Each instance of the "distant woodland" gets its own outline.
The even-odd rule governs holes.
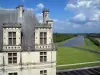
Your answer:
[[[93,42],[93,43],[99,47],[100,47],[100,43],[97,39],[96,41],[96,38],[100,38],[100,34],[95,34],[91,33],[93,34],[88,34],[85,36]]]
[[[77,36],[76,34],[71,34],[59,33],[54,33],[53,35],[53,39],[54,43],[62,42],[63,41],[71,38]]]
[[[100,42],[94,38],[100,38],[100,34],[98,33],[86,33],[78,34],[74,34],[60,33],[53,33],[53,39],[54,43],[56,43],[64,41],[71,38],[75,37],[79,35],[83,36],[89,39],[96,45],[99,47],[100,47]]]

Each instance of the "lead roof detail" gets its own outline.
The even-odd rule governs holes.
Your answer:
[[[39,24],[33,12],[34,11],[28,10],[24,10],[23,15],[21,22],[22,36],[22,49],[25,50],[29,50],[27,49],[33,50],[34,48],[33,49],[34,45],[34,36],[33,29],[34,31],[34,26]],[[0,50],[2,50],[3,44],[3,25],[6,24],[8,24],[5,26],[9,25],[10,26],[14,26],[15,25],[16,27],[17,23],[19,25],[18,21],[19,17],[18,16],[18,10],[16,9],[0,9]]]

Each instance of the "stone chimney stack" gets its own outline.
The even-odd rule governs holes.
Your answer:
[[[18,10],[18,15],[21,19],[22,18],[23,12],[23,5],[19,5],[19,6],[15,8]]]
[[[51,25],[52,27],[53,21],[54,20],[48,20],[46,21],[47,25]]]
[[[49,10],[48,9],[44,9],[42,13],[43,13],[43,23],[45,24],[49,17]]]

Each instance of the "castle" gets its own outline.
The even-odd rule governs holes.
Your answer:
[[[24,9],[24,6],[22,5],[20,5],[14,9],[0,9],[0,75],[56,75],[56,47],[53,42],[53,32],[52,30],[53,20],[49,20],[49,11],[48,9],[44,9],[42,13],[43,13],[43,23],[39,23],[36,18],[32,10],[30,10]]]

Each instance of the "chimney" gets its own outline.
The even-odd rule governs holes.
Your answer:
[[[23,13],[23,5],[19,5],[19,6],[15,8],[18,10],[18,14],[20,18],[22,17]]]
[[[45,24],[49,17],[49,10],[48,9],[44,9],[42,13],[43,13],[43,23]]]
[[[48,25],[52,26],[53,22],[53,20],[48,20],[46,21],[47,25]]]

